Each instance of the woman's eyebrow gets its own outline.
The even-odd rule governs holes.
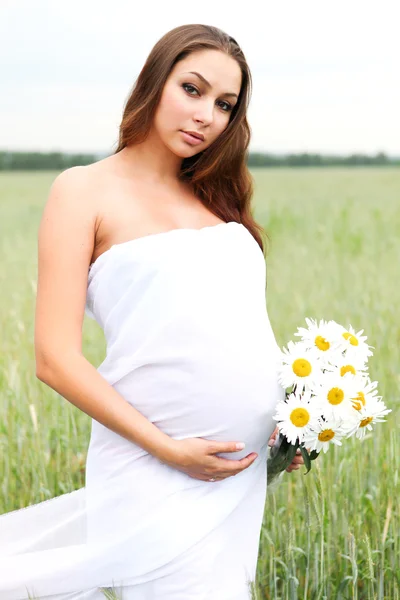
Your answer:
[[[211,88],[211,84],[204,78],[204,76],[197,72],[188,72],[188,73],[196,75],[208,88]],[[235,93],[227,92],[222,95],[227,96],[233,96],[237,98],[239,96]]]

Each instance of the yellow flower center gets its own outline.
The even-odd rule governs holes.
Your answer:
[[[324,442],[331,440],[335,435],[334,431],[330,429],[325,429],[318,434],[318,440]]]
[[[344,376],[347,372],[351,372],[354,375],[356,375],[356,369],[351,365],[345,365],[340,368],[340,372],[341,376]]]
[[[333,405],[337,405],[341,403],[343,401],[344,397],[344,393],[342,389],[335,387],[337,388],[333,388],[328,392],[327,397],[329,403]]]
[[[364,393],[361,391],[359,391],[357,396],[356,398],[352,398],[353,407],[357,410],[360,411],[363,405],[364,407],[366,403]]]
[[[299,358],[293,361],[292,367],[293,371],[297,376],[301,377],[305,377],[309,376],[312,370],[311,365],[309,361],[303,358]]]
[[[359,343],[357,338],[352,334],[349,332],[345,332],[344,334],[343,332],[343,337],[350,342],[350,344],[354,346],[358,346]]]
[[[310,416],[309,412],[304,408],[298,407],[293,410],[290,415],[290,419],[293,424],[297,427],[303,427],[309,422]]]
[[[315,344],[320,350],[325,351],[329,350],[330,346],[330,343],[325,338],[321,336],[317,336],[315,339]]]
[[[359,425],[360,427],[364,427],[370,423],[372,420],[373,422],[373,417],[366,417],[361,421]]]

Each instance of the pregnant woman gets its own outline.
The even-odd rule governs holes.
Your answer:
[[[237,42],[216,27],[188,24],[169,31],[153,48],[127,101],[120,128],[119,144],[114,154],[89,166],[67,169],[54,180],[39,228],[39,268],[35,338],[37,377],[93,418],[87,458],[85,488],[0,516],[0,599],[100,600],[107,597],[125,600],[247,600],[255,577],[266,492],[266,464],[268,444],[273,437],[275,404],[285,395],[276,377],[278,348],[266,310],[266,267],[260,231],[250,212],[252,185],[246,162],[249,132],[246,114],[250,91],[250,72]],[[81,353],[81,331],[85,312],[102,327],[107,344],[106,358],[96,370]],[[293,469],[303,460],[295,458]]]

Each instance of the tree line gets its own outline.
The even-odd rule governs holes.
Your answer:
[[[385,152],[380,152],[373,155],[362,154],[338,155],[327,155],[312,153],[293,153],[280,155],[271,153],[248,152],[248,166],[252,168],[263,167],[309,167],[348,166],[400,166],[400,157],[390,157]],[[73,166],[83,166],[104,158],[108,154],[78,154],[58,152],[34,152],[0,151],[0,171],[29,170],[64,170]]]

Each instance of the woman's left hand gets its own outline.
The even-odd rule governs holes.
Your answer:
[[[290,473],[294,470],[299,470],[300,466],[304,464],[304,460],[301,454],[301,453],[300,449],[296,449],[296,454],[293,459],[291,463],[286,469],[286,471]],[[268,444],[269,446],[273,446],[277,436],[279,432],[277,427],[276,427],[269,440]]]
[[[302,464],[304,464],[304,460],[299,449],[296,449],[296,454],[293,459],[291,464],[286,468],[286,471],[290,473],[291,471],[299,469]]]

